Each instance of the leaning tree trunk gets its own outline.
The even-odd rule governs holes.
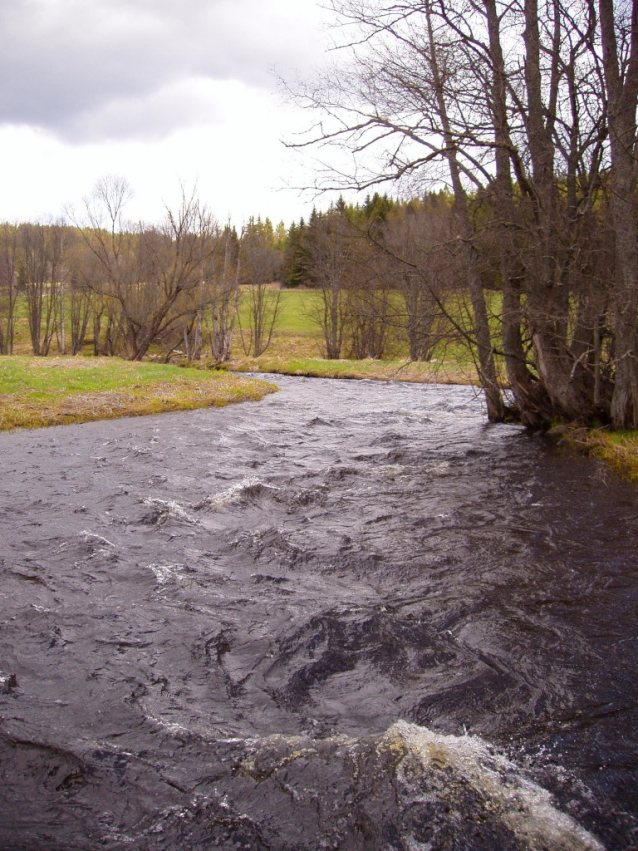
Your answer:
[[[552,417],[551,402],[542,383],[533,375],[528,366],[522,342],[521,329],[522,321],[520,276],[516,269],[516,246],[513,234],[515,223],[515,204],[510,162],[510,153],[513,149],[507,114],[507,80],[500,36],[500,23],[495,0],[483,0],[488,27],[491,64],[492,69],[491,102],[495,147],[496,179],[494,183],[495,207],[499,214],[496,230],[500,253],[503,292],[502,301],[502,330],[504,354],[509,382],[522,423],[530,428],[539,429],[548,425]]]
[[[474,232],[469,213],[467,195],[463,187],[457,153],[457,145],[452,132],[445,98],[444,83],[439,67],[430,11],[426,9],[429,44],[428,58],[436,97],[438,116],[441,123],[446,150],[446,154],[455,200],[455,210],[458,234],[464,246],[464,259],[467,270],[467,283],[473,310],[479,376],[484,392],[489,422],[502,422],[505,418],[506,410],[497,377],[493,346],[484,294],[480,278],[475,248],[473,244]]]
[[[615,235],[616,278],[614,290],[615,320],[615,384],[611,410],[613,425],[620,429],[638,429],[638,247],[638,207],[636,197],[636,104],[638,96],[638,0],[632,2],[630,53],[623,76],[620,69],[619,52],[616,38],[613,0],[599,0],[605,83],[607,89],[609,134],[611,154],[610,201],[612,224]]]
[[[553,130],[556,119],[557,100],[560,81],[560,62],[553,61],[550,78],[543,82],[542,67],[542,49],[539,27],[538,0],[524,0],[525,27],[523,36],[525,47],[524,74],[527,99],[525,120],[532,179],[529,185],[531,202],[530,228],[535,250],[531,252],[528,265],[527,304],[538,372],[557,415],[570,421],[589,416],[591,406],[574,379],[573,361],[567,342],[569,323],[570,295],[562,280],[560,272],[563,252],[560,239],[558,184],[555,172]],[[560,47],[560,17],[556,12],[552,53],[555,61]]]

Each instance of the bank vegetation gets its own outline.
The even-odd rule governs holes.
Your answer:
[[[471,303],[471,332],[490,420],[500,421],[511,407],[525,424],[540,429],[556,420],[611,423],[617,430],[638,428],[638,220],[636,122],[638,95],[638,0],[627,2],[576,0],[501,2],[494,0],[400,0],[332,0],[338,44],[334,69],[297,86],[291,95],[312,113],[312,128],[300,146],[319,146],[329,166],[330,148],[349,153],[317,179],[319,188],[370,188],[389,182],[410,188],[444,183],[452,198],[450,229],[436,232],[430,252],[418,255],[399,240],[371,238],[404,263],[406,276],[427,277],[434,257],[451,257]],[[487,293],[498,290],[502,302],[498,329],[490,320]],[[512,402],[502,392],[497,365],[498,356],[504,358]]]
[[[0,431],[22,428],[33,428],[115,418],[221,406],[236,402],[257,401],[277,389],[273,384],[223,372],[204,372],[194,369],[183,369],[176,366],[129,362],[116,358],[92,358],[50,357],[45,359],[21,356],[0,359]]]

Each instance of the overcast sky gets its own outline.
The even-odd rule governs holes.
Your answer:
[[[309,117],[283,104],[273,72],[306,76],[323,61],[327,37],[320,23],[326,17],[313,0],[0,0],[0,219],[12,221],[59,215],[65,203],[79,203],[101,176],[110,173],[126,177],[136,193],[129,212],[133,216],[154,219],[161,215],[163,202],[172,203],[179,192],[180,181],[190,187],[197,181],[200,196],[222,221],[229,217],[239,226],[252,213],[288,222],[308,213],[313,201],[290,187],[309,182],[308,165],[279,142],[305,127]]]

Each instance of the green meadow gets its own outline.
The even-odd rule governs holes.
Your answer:
[[[431,383],[477,384],[478,379],[470,347],[448,338],[438,346],[429,362],[410,362],[407,340],[398,328],[390,328],[384,360],[357,360],[346,357],[331,360],[324,358],[321,329],[312,317],[321,297],[316,290],[282,290],[279,315],[272,342],[267,351],[257,359],[244,354],[239,331],[235,335],[229,369],[239,371],[256,371],[317,377],[392,380]],[[248,325],[245,313],[240,319],[243,326]]]
[[[210,371],[144,362],[136,363],[115,358],[57,357],[39,358],[19,355],[0,358],[0,430],[30,428],[127,416],[132,416],[223,405],[235,402],[257,400],[276,389],[272,384],[221,371]]]

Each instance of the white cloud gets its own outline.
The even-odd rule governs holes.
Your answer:
[[[229,217],[239,227],[251,214],[289,221],[310,213],[314,200],[288,187],[313,183],[298,156],[280,143],[308,125],[309,116],[281,103],[271,71],[306,73],[323,59],[324,41],[318,23],[322,14],[315,0],[0,0],[0,218],[7,221],[57,216],[67,202],[78,204],[101,176],[110,173],[126,177],[136,192],[129,215],[151,221],[162,214],[164,202],[174,203],[181,183],[199,188],[199,194],[221,221]]]
[[[71,117],[65,126],[65,137],[73,139],[81,139],[85,142],[111,141],[122,139],[158,140],[187,127],[213,123],[219,119],[219,111],[215,104],[212,81],[192,78],[168,85],[147,95],[124,96],[114,97],[99,107],[89,108]]]
[[[290,136],[298,126],[299,117],[294,110],[280,104],[276,95],[235,82],[206,82],[196,95],[206,94],[209,113],[214,113],[214,122],[198,126],[186,126],[162,137],[150,140],[145,136],[117,141],[97,141],[74,147],[47,132],[24,126],[0,127],[0,220],[22,220],[59,215],[65,203],[79,204],[102,175],[110,173],[126,177],[136,193],[129,210],[130,217],[154,220],[161,215],[165,204],[175,204],[182,183],[188,187],[197,184],[199,195],[222,222],[229,218],[239,227],[250,215],[261,215],[288,222],[302,215],[308,216],[314,201],[291,187],[310,182],[300,158],[281,145],[281,138]]]

